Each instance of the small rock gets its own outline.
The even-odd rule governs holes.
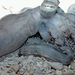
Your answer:
[[[2,71],[0,74],[1,75],[9,75],[9,73]]]
[[[33,59],[34,59],[33,55],[30,55],[28,58],[28,63],[30,63],[34,62]]]
[[[56,70],[56,75],[62,75],[62,73],[63,72]]]
[[[18,74],[21,75],[23,75],[25,72],[25,68],[21,68],[21,70],[20,68]]]
[[[9,75],[18,75],[14,73],[16,72],[11,72],[13,73],[9,73]]]
[[[28,72],[31,68],[31,67],[28,63],[27,68]]]
[[[43,65],[41,68],[40,66],[40,70],[43,71],[44,69]]]
[[[53,68],[57,70],[60,70],[64,68],[62,67],[64,67],[62,63],[56,62],[50,62],[49,65]]]
[[[19,71],[20,67],[18,64],[14,64],[13,63],[12,68],[15,72],[16,73]]]
[[[26,72],[22,75],[28,75],[30,74]]]
[[[47,70],[46,73],[49,74],[47,73],[52,73],[52,70]]]
[[[34,57],[34,59],[33,59],[35,63],[38,62],[39,58],[40,57]]]
[[[36,66],[33,64],[32,66],[32,63],[30,67],[32,70],[36,70]]]
[[[47,63],[44,63],[44,66],[45,68],[49,66]]]
[[[33,70],[29,70],[30,75],[33,75],[34,71],[33,73]]]
[[[33,75],[47,75],[45,73],[41,73],[43,72],[36,70],[38,71],[35,71]]]
[[[41,62],[37,62],[37,66],[41,67],[43,63]]]
[[[72,62],[70,67],[72,68],[70,69],[75,69],[75,62]]]

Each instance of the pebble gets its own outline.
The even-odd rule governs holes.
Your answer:
[[[34,57],[32,55],[28,57],[28,59],[29,63],[35,62],[33,61]]]
[[[50,62],[49,65],[53,68],[57,70],[59,70],[63,69],[63,64],[58,62]]]
[[[37,62],[37,66],[42,67],[43,62]]]
[[[42,72],[38,70],[36,71],[35,71],[33,75],[47,75],[43,73]]]
[[[18,64],[14,64],[13,63],[12,68],[15,72],[16,73],[19,71],[20,67]]]
[[[56,70],[56,75],[62,75],[62,73],[63,72]]]
[[[71,69],[74,69],[75,71],[75,62],[72,62],[71,65]]]

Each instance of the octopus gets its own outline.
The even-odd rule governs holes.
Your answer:
[[[69,64],[74,60],[75,54],[74,56],[75,52],[75,31],[74,33],[75,27],[75,14],[71,13],[66,13],[58,6],[59,4],[59,0],[44,0],[42,4],[39,6],[35,8],[24,9],[26,10],[21,13],[17,14],[11,14],[4,17],[0,20],[0,57],[1,57],[8,54],[13,52],[17,50],[21,50],[23,51],[19,53],[21,54],[28,55],[35,55],[35,56],[37,55],[42,56],[50,60],[60,62],[64,64]],[[38,33],[40,37],[44,40],[45,43],[35,44],[30,44],[26,43],[29,38],[36,36],[37,32]]]

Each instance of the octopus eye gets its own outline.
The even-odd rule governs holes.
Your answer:
[[[54,8],[54,6],[50,6],[50,8]]]
[[[53,8],[55,7],[53,6],[48,6],[46,5],[44,6],[50,8],[48,7]]]

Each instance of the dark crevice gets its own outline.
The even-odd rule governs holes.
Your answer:
[[[37,39],[37,37],[41,39],[42,40],[43,39],[40,35],[38,31],[35,35],[29,37],[29,38],[36,37]]]

